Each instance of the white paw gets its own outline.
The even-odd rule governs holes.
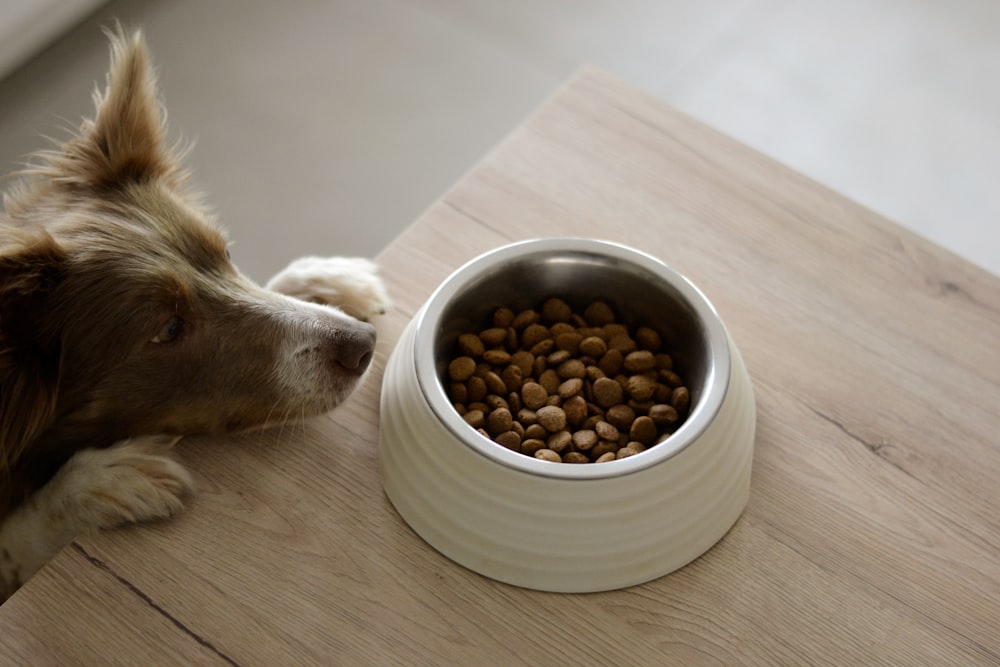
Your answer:
[[[338,307],[350,316],[363,321],[369,321],[376,315],[384,314],[391,305],[385,286],[377,274],[379,267],[366,258],[324,257],[305,257],[296,260],[272,278],[266,285],[268,289],[303,300]]]
[[[115,527],[121,524],[167,518],[182,509],[181,497],[192,491],[193,481],[189,473],[166,453],[178,438],[163,436],[146,436],[129,439],[106,449],[88,449],[77,452],[60,470],[45,490],[50,507],[82,531]]]

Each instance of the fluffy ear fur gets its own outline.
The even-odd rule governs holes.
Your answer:
[[[111,63],[105,90],[94,92],[96,115],[94,119],[84,121],[78,135],[58,150],[45,155],[48,165],[37,171],[65,184],[99,187],[110,187],[160,178],[181,179],[183,175],[171,148],[165,144],[165,116],[158,101],[155,77],[142,33],[137,30],[128,35],[120,25],[108,35],[111,42]]]
[[[49,296],[63,278],[65,256],[53,239],[44,232],[27,233],[16,229],[0,228],[5,237],[0,243],[0,395],[4,407],[0,417],[0,481],[4,478],[17,461],[27,444],[36,438],[52,419],[55,406],[59,372],[59,341],[46,341],[42,326]]]

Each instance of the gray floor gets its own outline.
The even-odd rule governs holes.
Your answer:
[[[104,75],[108,52],[100,27],[115,18],[144,27],[153,50],[174,134],[198,140],[189,163],[234,240],[237,263],[259,281],[302,254],[374,255],[584,62],[599,65],[670,103],[1000,275],[1000,84],[1000,5],[993,0],[847,0],[835,4],[786,0],[718,0],[712,3],[676,0],[352,0],[271,2],[266,0],[123,0],[113,2],[0,83],[0,171],[16,169],[29,151],[45,146],[42,135],[60,137],[90,111],[90,90]]]

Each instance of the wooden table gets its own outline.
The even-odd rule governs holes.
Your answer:
[[[188,439],[178,447],[201,487],[186,512],[173,521],[80,539],[0,609],[0,662],[13,664],[446,665],[767,665],[1000,665],[1000,279],[600,72],[584,70],[378,256],[397,305],[380,323],[378,366],[366,386],[333,414],[298,426],[227,440]],[[624,591],[583,595],[544,594],[496,583],[456,566],[423,543],[396,514],[382,492],[377,472],[378,402],[382,367],[403,327],[440,281],[467,259],[509,241],[545,235],[580,235],[615,240],[655,254],[691,278],[713,300],[744,356],[757,390],[758,428],[750,503],[734,529],[706,555],[674,574]]]

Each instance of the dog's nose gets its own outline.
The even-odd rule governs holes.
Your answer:
[[[350,371],[360,374],[366,370],[372,360],[376,337],[375,327],[370,324],[358,321],[349,327],[339,328],[335,336],[335,343],[333,347],[333,361]]]

